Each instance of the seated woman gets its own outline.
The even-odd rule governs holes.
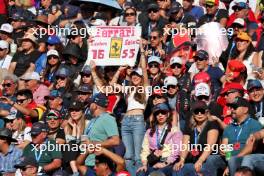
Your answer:
[[[209,158],[215,155],[211,155],[212,151],[216,151],[214,147],[218,144],[219,135],[219,131],[220,127],[216,121],[209,121],[208,119],[210,115],[209,112],[208,107],[204,101],[198,101],[195,102],[192,106],[192,115],[188,124],[185,129],[183,133],[183,139],[181,148],[180,161],[174,165],[174,169],[173,176],[183,175],[185,176],[189,175],[192,176],[198,173],[202,173],[204,176],[208,175],[212,176],[216,175],[217,169],[213,169],[214,161],[216,160],[210,160]]]
[[[161,103],[154,106],[153,110],[153,114],[154,118],[152,122],[151,128],[147,130],[143,142],[141,156],[142,161],[143,165],[142,167],[138,169],[138,175],[148,175],[154,170],[159,170],[163,172],[168,175],[171,169],[170,169],[172,165],[176,160],[179,156],[179,151],[176,146],[179,146],[182,139],[182,132],[178,131],[177,124],[172,123],[172,116],[166,103]]]
[[[18,148],[22,149],[26,148],[24,147],[29,144],[32,140],[30,132],[31,131],[31,127],[27,127],[26,124],[25,119],[22,117],[16,117],[13,121],[12,125],[12,129],[13,133],[12,137],[18,141],[17,146]]]

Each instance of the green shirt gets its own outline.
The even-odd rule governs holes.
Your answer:
[[[62,157],[61,151],[58,151],[59,147],[58,146],[56,150],[56,144],[55,140],[53,140],[47,139],[42,145],[42,150],[38,149],[38,150],[34,148],[34,144],[32,143],[28,144],[24,149],[23,152],[23,156],[31,157],[35,158],[37,162],[38,162],[40,166],[44,166],[50,163],[55,159],[61,159]]]
[[[108,113],[102,113],[97,117],[92,119],[85,130],[84,134],[89,136],[89,140],[94,141],[102,142],[113,136],[119,136],[117,124],[115,118]],[[84,163],[89,166],[94,166],[95,164],[95,155],[89,155]]]

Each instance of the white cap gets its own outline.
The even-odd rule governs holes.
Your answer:
[[[156,62],[160,64],[163,62],[161,61],[160,57],[156,56],[150,56],[148,59],[148,64],[152,62]]]
[[[177,78],[173,76],[169,76],[165,78],[164,83],[164,84],[166,87],[170,85],[175,85],[175,87],[178,83],[177,79],[175,79]]]
[[[3,49],[8,49],[9,47],[9,43],[3,40],[0,40],[0,48]]]
[[[106,26],[105,20],[104,22],[102,19],[96,19],[95,21],[91,23],[92,25],[97,26]]]
[[[238,18],[234,20],[233,24],[236,23],[242,25],[240,26],[245,26],[245,20],[241,18]]]
[[[136,72],[138,75],[143,76],[143,72],[141,68],[137,68],[135,69],[131,72]]]
[[[170,65],[172,65],[176,63],[180,64],[181,66],[183,62],[182,63],[182,58],[178,57],[172,57],[170,61]]]
[[[200,83],[196,85],[195,88],[195,95],[196,97],[204,95],[202,96],[210,96],[210,91],[211,93],[209,85],[205,83]]]
[[[8,23],[5,23],[1,25],[0,31],[2,31],[8,33],[12,33],[13,31],[13,26]]]
[[[40,81],[40,75],[36,72],[30,72],[32,73],[27,73],[22,77],[21,78],[21,79],[26,80],[36,80]]]
[[[10,111],[9,116],[8,114],[5,118],[9,120],[14,120],[16,117],[17,111]]]
[[[59,54],[57,50],[52,49],[47,52],[47,57],[52,55],[55,56],[59,57]]]

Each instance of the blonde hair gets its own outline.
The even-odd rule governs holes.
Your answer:
[[[21,117],[19,121],[17,120],[18,125],[18,129],[17,130],[20,135],[23,131],[24,131],[26,127],[26,124],[25,119],[24,121]]]
[[[80,126],[81,134],[84,132],[86,124],[85,122],[86,120],[85,119],[85,115],[82,111],[82,115],[78,122],[77,126]],[[65,134],[67,135],[71,135],[72,134],[72,130],[73,130],[71,126],[67,123],[67,125],[65,127]],[[69,115],[68,118],[69,119],[72,117]]]

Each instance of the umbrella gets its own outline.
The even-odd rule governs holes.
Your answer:
[[[79,5],[84,3],[85,4],[89,4],[100,5],[110,8],[108,7],[112,8],[116,10],[122,10],[122,9],[116,0],[73,0],[69,3],[75,5]]]

